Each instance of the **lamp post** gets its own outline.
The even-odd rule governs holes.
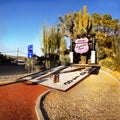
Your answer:
[[[96,41],[94,37],[92,40],[92,44],[91,57],[91,63],[94,64],[96,63],[96,52],[95,47]]]

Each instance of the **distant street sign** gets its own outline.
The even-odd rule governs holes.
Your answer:
[[[33,45],[28,45],[28,58],[33,58]]]

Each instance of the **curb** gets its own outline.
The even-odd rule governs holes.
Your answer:
[[[47,116],[46,118],[42,111],[45,111],[42,109],[43,101],[44,99],[46,95],[47,95],[52,91],[54,91],[50,89],[50,90],[47,91],[40,95],[37,99],[35,105],[35,110],[37,117],[38,120],[47,120],[48,118]]]
[[[115,77],[111,74],[110,73],[103,70],[101,70],[99,71],[109,76],[115,80],[116,80],[119,84],[120,80]]]

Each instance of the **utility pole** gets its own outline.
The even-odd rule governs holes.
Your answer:
[[[18,64],[18,60],[19,52],[19,48],[17,48],[17,62]]]

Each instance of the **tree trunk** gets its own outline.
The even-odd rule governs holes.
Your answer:
[[[87,62],[87,56],[83,55],[81,55],[81,59],[80,63],[82,64],[86,64]]]

